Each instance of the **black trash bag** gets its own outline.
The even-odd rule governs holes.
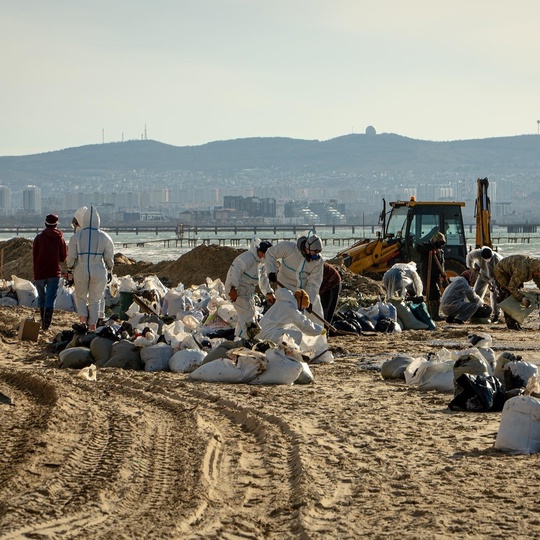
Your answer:
[[[379,332],[388,333],[395,332],[396,324],[394,320],[390,318],[382,316],[378,318],[375,326],[375,330]]]
[[[496,411],[502,411],[506,399],[500,380],[494,376],[474,375],[465,372],[455,380],[455,386],[454,397],[448,405],[449,410],[457,410],[481,412]]]
[[[349,309],[343,312],[339,312],[335,314],[335,317],[338,316],[352,324],[360,328],[361,331],[374,332],[375,328],[372,322],[364,315]]]
[[[337,330],[355,333],[361,334],[362,330],[359,324],[354,324],[346,320],[340,319],[335,317],[334,320],[333,327]],[[335,334],[331,328],[329,331],[329,335],[333,337],[340,334]]]

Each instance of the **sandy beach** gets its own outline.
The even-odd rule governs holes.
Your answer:
[[[328,338],[336,362],[311,366],[316,381],[311,385],[257,386],[192,382],[186,374],[99,369],[96,382],[80,376],[78,370],[59,369],[58,355],[49,348],[54,336],[77,321],[75,313],[57,312],[50,329],[41,333],[37,342],[17,340],[19,320],[36,314],[36,310],[22,307],[0,307],[0,392],[9,399],[0,405],[0,538],[214,538],[218,539],[261,538],[421,538],[532,538],[540,536],[540,506],[538,490],[540,456],[507,455],[493,448],[502,413],[451,412],[447,407],[454,394],[416,390],[400,380],[383,381],[378,368],[383,361],[403,352],[418,357],[445,347],[451,350],[469,348],[468,334],[477,330],[491,334],[496,355],[509,350],[538,365],[538,316],[531,317],[520,332],[510,331],[501,324],[476,326],[439,323],[436,330]]]

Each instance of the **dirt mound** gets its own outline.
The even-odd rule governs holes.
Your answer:
[[[0,242],[0,250],[3,254],[3,264],[0,270],[0,277],[11,281],[11,276],[15,275],[20,278],[29,280],[33,280],[33,268],[32,245],[33,241],[29,239],[17,237],[6,241]]]

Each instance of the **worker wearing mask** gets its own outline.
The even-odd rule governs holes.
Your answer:
[[[492,310],[492,322],[496,322],[499,317],[499,310],[497,300],[496,284],[494,274],[494,268],[503,257],[498,253],[485,246],[470,251],[467,255],[466,262],[467,268],[473,271],[476,278],[474,285],[474,292],[483,299],[488,289],[490,290],[490,302]]]
[[[257,286],[266,297],[268,304],[272,305],[275,300],[266,272],[264,261],[266,252],[273,245],[267,241],[255,241],[248,250],[237,256],[233,261],[228,271],[225,283],[225,289],[235,308],[238,318],[235,330],[235,339],[245,338],[247,329],[259,321],[255,301],[255,290]]]
[[[265,264],[270,284],[274,291],[279,287],[283,287],[291,291],[302,289],[306,291],[310,299],[308,310],[313,310],[320,318],[324,316],[319,294],[323,278],[323,266],[324,262],[320,254],[322,250],[322,240],[315,234],[310,234],[300,237],[297,241],[282,241],[274,245],[266,251]]]

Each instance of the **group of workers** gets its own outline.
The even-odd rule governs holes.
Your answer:
[[[255,327],[258,339],[277,341],[287,332],[299,345],[303,334],[314,336],[324,334],[331,323],[341,288],[341,277],[336,268],[321,258],[322,242],[319,236],[310,233],[294,241],[281,241],[274,245],[267,241],[255,241],[250,249],[237,256],[229,268],[224,288],[237,313],[235,339],[250,338]],[[524,283],[532,280],[540,288],[540,260],[522,255],[502,256],[487,246],[469,251],[466,261],[467,270],[451,281],[447,280],[444,257],[445,235],[437,231],[429,240],[416,246],[419,258],[418,271],[415,262],[394,264],[382,277],[388,298],[425,298],[432,320],[461,324],[473,318],[498,320],[500,303],[511,295],[526,308],[531,304],[523,290]],[[72,222],[74,233],[67,246],[58,225],[58,215],[46,215],[44,231],[35,237],[33,244],[34,275],[43,330],[51,325],[57,292],[62,275],[61,264],[65,262],[67,267],[67,283],[75,287],[74,298],[80,322],[90,331],[95,330],[100,318],[104,318],[104,292],[114,266],[114,247],[111,237],[100,229],[100,217],[94,206],[78,208]],[[262,317],[254,300],[257,286],[265,298],[268,308]],[[504,311],[507,328],[519,330],[521,325]],[[490,306],[483,301],[489,289]]]
[[[469,251],[466,258],[466,270],[449,282],[445,271],[444,250],[446,239],[443,233],[437,231],[429,241],[416,246],[420,261],[419,270],[423,291],[419,293],[418,279],[415,294],[425,294],[428,310],[433,320],[444,320],[440,313],[445,316],[446,322],[461,324],[468,321],[472,318],[481,320],[490,318],[491,322],[498,322],[500,310],[499,304],[511,296],[524,307],[530,307],[530,301],[524,293],[524,284],[532,280],[540,289],[540,260],[526,255],[512,255],[505,258],[489,247],[485,246]],[[503,311],[505,322],[509,329],[521,330],[521,325],[508,313]],[[485,304],[484,298],[490,290],[490,305]],[[416,270],[415,263],[408,263],[415,266],[412,271]]]

